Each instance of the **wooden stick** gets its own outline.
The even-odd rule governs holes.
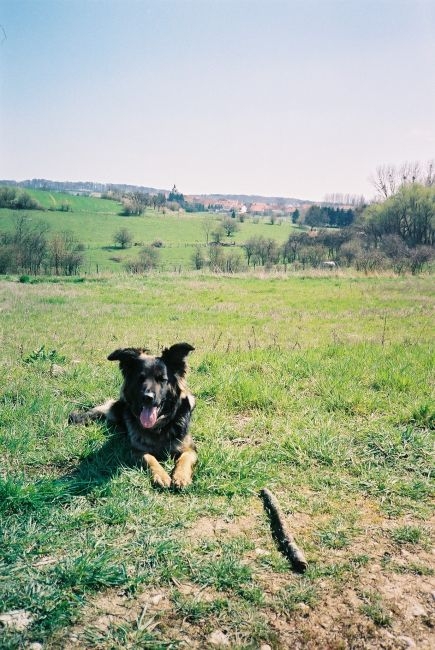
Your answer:
[[[263,500],[265,509],[269,516],[273,536],[278,544],[279,549],[283,554],[291,563],[294,569],[299,572],[303,572],[307,569],[308,564],[303,553],[296,544],[293,537],[288,528],[283,514],[276,498],[270,490],[264,488],[260,491],[260,495]]]

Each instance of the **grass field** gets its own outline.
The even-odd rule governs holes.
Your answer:
[[[46,648],[332,648],[433,648],[434,607],[433,448],[435,423],[433,334],[434,308],[433,277],[291,276],[235,277],[162,273],[143,277],[104,276],[22,284],[11,278],[0,281],[0,315],[2,344],[0,432],[0,500],[2,547],[0,568],[0,647],[29,649],[34,642]],[[188,382],[198,401],[191,428],[200,452],[193,485],[183,493],[153,489],[148,474],[132,464],[122,436],[101,425],[67,426],[67,413],[117,395],[121,379],[116,365],[105,360],[108,353],[120,346],[145,345],[154,351],[183,339],[195,345]],[[275,492],[299,545],[303,548],[310,567],[304,575],[295,574],[276,548],[258,493],[265,485]],[[72,214],[51,213],[56,219],[70,219]]]
[[[113,235],[122,228],[127,228],[134,235],[134,243],[149,245],[158,240],[163,241],[163,247],[159,250],[161,259],[158,270],[183,271],[193,268],[192,257],[197,244],[205,246],[207,238],[203,225],[205,221],[212,221],[211,231],[217,229],[221,215],[213,213],[173,213],[167,210],[165,215],[151,208],[147,209],[143,216],[120,216],[121,206],[118,202],[103,199],[37,190],[28,191],[40,204],[45,210],[19,211],[0,208],[0,232],[11,230],[18,215],[24,214],[34,222],[43,221],[49,224],[52,231],[72,231],[85,246],[85,261],[81,273],[92,274],[110,271],[119,272],[123,268],[123,263],[137,257],[139,248],[135,246],[123,250],[113,242]],[[250,236],[259,235],[273,238],[280,243],[285,242],[293,228],[290,219],[283,219],[272,226],[268,217],[262,218],[247,218],[244,223],[239,223],[239,231],[225,241],[241,246]],[[71,211],[56,211],[64,204],[69,204]]]

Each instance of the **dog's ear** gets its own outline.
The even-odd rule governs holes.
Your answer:
[[[112,352],[107,358],[110,361],[118,361],[122,364],[137,359],[144,350],[137,348],[124,348],[122,349],[118,349]]]
[[[185,360],[188,354],[196,348],[187,343],[183,342],[172,345],[170,348],[165,348],[162,353],[161,358],[168,367],[172,369],[172,371],[180,376],[184,376],[186,369],[186,364]]]

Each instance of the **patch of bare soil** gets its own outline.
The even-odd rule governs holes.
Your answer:
[[[277,648],[287,648],[376,649],[396,650],[408,648],[434,648],[435,604],[434,596],[435,584],[433,578],[424,578],[420,576],[401,576],[392,574],[386,575],[379,571],[380,567],[374,566],[361,577],[358,587],[344,585],[341,592],[331,593],[326,584],[318,603],[312,608],[304,604],[297,605],[295,610],[288,615],[271,613],[269,617],[269,623],[277,638]],[[373,598],[373,615],[375,615],[377,600],[373,597],[379,597],[385,619],[391,621],[386,624],[376,624],[369,614],[363,609],[369,597]]]
[[[219,615],[210,615],[198,622],[187,619],[180,613],[171,597],[174,590],[192,602],[206,603],[227,595],[210,588],[174,580],[172,587],[151,587],[135,597],[129,597],[122,592],[113,590],[97,596],[84,610],[80,621],[58,647],[67,648],[107,647],[103,639],[111,626],[129,625],[133,630],[145,629],[166,642],[174,641],[182,648],[204,649],[236,647],[306,650],[403,650],[410,648],[429,650],[435,647],[435,577],[430,575],[434,565],[434,550],[426,546],[401,546],[392,543],[387,522],[373,524],[373,519],[348,549],[320,551],[315,564],[320,567],[349,566],[350,558],[365,554],[369,561],[353,570],[347,570],[340,576],[310,577],[302,578],[291,571],[280,573],[269,570],[261,557],[276,552],[273,542],[266,537],[268,531],[260,525],[260,508],[256,512],[231,520],[201,518],[188,532],[190,539],[224,539],[245,534],[253,541],[255,549],[246,552],[243,558],[251,567],[257,583],[261,585],[265,596],[264,604],[251,607],[269,632],[262,641],[260,633],[253,644],[248,636],[249,624],[241,631]],[[303,584],[313,586],[315,593],[314,602],[294,604],[286,609],[281,594]],[[101,644],[87,644],[85,628],[101,633]],[[292,520],[296,535],[307,526],[305,515]]]
[[[254,513],[250,515],[246,515],[233,519],[201,517],[190,529],[186,530],[186,537],[193,540],[200,540],[214,538],[219,539],[245,535],[252,539],[255,535],[258,528],[258,514]]]

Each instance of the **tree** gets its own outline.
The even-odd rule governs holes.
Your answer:
[[[195,250],[192,256],[192,260],[195,270],[199,270],[203,268],[206,262],[203,252],[202,246],[198,244],[195,246]]]
[[[238,229],[238,225],[236,221],[230,217],[226,217],[222,219],[221,223],[222,227],[224,230],[227,237],[229,237],[233,235]]]
[[[209,250],[209,259],[210,269],[214,272],[225,271],[225,255],[223,249],[219,246],[211,246]]]
[[[0,208],[32,210],[43,210],[42,206],[32,197],[26,191],[7,186],[3,187],[0,187]]]
[[[292,222],[294,224],[298,223],[298,222],[300,218],[300,211],[297,209],[295,209],[291,216]]]
[[[150,203],[150,200],[148,195],[142,192],[135,192],[124,195],[122,202],[122,210],[121,214],[124,216],[138,216],[142,214]]]
[[[299,251],[303,243],[303,240],[306,239],[305,233],[298,233],[290,235],[287,241],[282,247],[282,256],[285,264],[290,263],[294,263],[297,259]]]
[[[160,193],[152,195],[150,195],[149,200],[149,201],[155,211],[157,208],[158,212],[166,203],[166,198],[165,194],[160,192]]]
[[[328,228],[318,232],[317,238],[317,242],[323,245],[328,251],[328,258],[331,259],[336,258],[342,245],[351,238],[351,234],[348,229],[332,229]]]
[[[13,263],[17,270],[36,275],[41,272],[47,252],[47,234],[49,230],[49,226],[45,222],[39,221],[33,224],[31,219],[24,215],[17,219],[15,226],[15,231],[10,239],[14,253],[15,259]]]
[[[123,249],[127,248],[127,247],[131,246],[133,239],[133,235],[130,230],[124,227],[119,229],[114,235],[113,238],[114,243],[118,245]]]
[[[156,201],[157,209],[158,211],[164,207],[166,203],[166,198],[165,194],[161,193],[158,193]]]
[[[251,260],[255,254],[257,243],[257,237],[250,237],[245,243],[243,247],[246,255],[248,266],[250,265]]]
[[[329,224],[329,216],[327,212],[321,207],[317,205],[312,205],[308,210],[305,216],[305,224],[311,227],[320,226],[325,226]]]
[[[434,251],[432,247],[424,246],[420,246],[411,250],[410,255],[410,267],[412,274],[415,274],[421,272],[426,264],[428,264],[434,257]]]
[[[178,190],[175,184],[169,194],[168,199],[169,202],[176,202],[180,204],[181,205],[183,205],[185,198],[184,200],[184,195],[180,192]]]
[[[56,232],[50,235],[48,223],[39,221],[34,223],[24,215],[16,220],[13,232],[0,234],[1,253],[0,258],[0,272],[20,272],[36,275],[42,272],[69,275],[75,274],[83,263],[84,255],[84,247],[71,232]]]
[[[209,217],[205,217],[207,218],[204,218],[201,224],[201,226],[206,238],[206,245],[208,245],[210,235],[214,226],[214,224],[211,218]]]
[[[368,206],[361,216],[361,223],[366,233],[372,240],[376,247],[381,239],[387,235],[399,235],[409,247],[414,247],[420,245],[431,246],[435,245],[435,186],[425,186],[414,183],[409,185],[403,185],[396,194],[388,198],[384,202]]]
[[[82,243],[77,240],[74,234],[71,231],[55,232],[50,238],[48,242],[47,268],[56,275],[75,275],[83,264],[84,258],[84,247]]]
[[[222,241],[223,238],[225,234],[225,231],[221,223],[211,234],[212,236],[212,243],[215,245],[219,245]]]
[[[258,264],[263,265],[268,265],[278,263],[280,252],[278,244],[274,239],[261,236],[254,236],[247,240],[244,245],[244,249],[248,264],[249,266],[252,262],[254,266]]]
[[[231,249],[233,250],[228,250],[225,256],[225,271],[229,273],[234,273],[238,272],[242,270],[243,264],[243,259],[239,249],[235,249],[237,250]]]
[[[321,206],[313,205],[308,210],[305,217],[305,224],[314,227],[322,227],[327,226],[343,228],[349,226],[353,223],[355,216],[354,210],[327,206]]]
[[[434,161],[430,160],[425,165],[418,162],[405,162],[398,166],[394,165],[379,165],[371,178],[371,182],[381,199],[384,200],[396,194],[402,186],[414,184],[419,184],[428,187],[435,185],[435,168]]]

